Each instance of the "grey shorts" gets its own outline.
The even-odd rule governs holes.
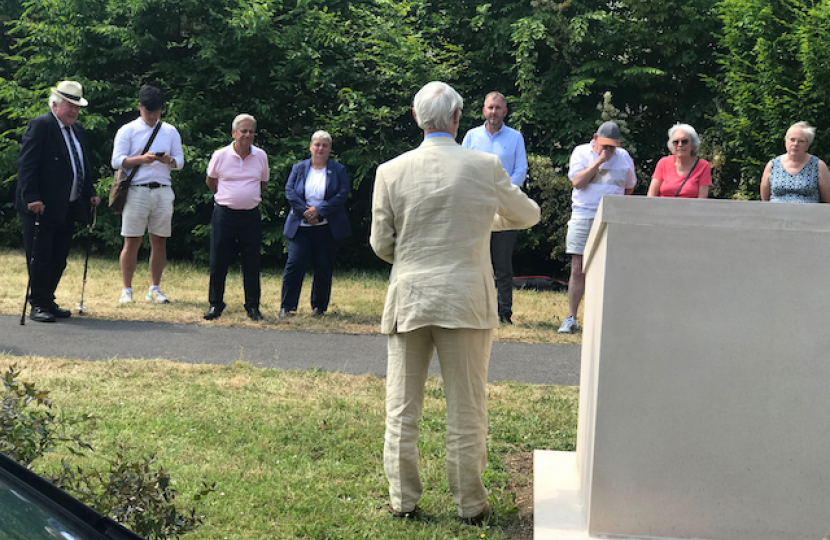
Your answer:
[[[568,230],[566,238],[566,254],[583,255],[588,236],[593,223],[594,219],[572,219],[568,223]]]

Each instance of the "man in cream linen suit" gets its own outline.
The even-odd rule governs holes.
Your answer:
[[[463,101],[453,88],[442,82],[430,82],[416,94],[412,113],[426,137],[421,146],[378,167],[373,196],[371,246],[379,257],[393,265],[382,321],[382,332],[388,335],[388,356],[384,466],[390,485],[390,512],[394,518],[417,519],[420,514],[416,507],[422,491],[418,468],[418,420],[422,410],[428,367],[436,348],[439,357],[447,401],[447,471],[460,522],[479,525],[491,512],[481,477],[487,462],[486,438],[487,432],[486,386],[493,329],[498,327],[495,290],[489,243],[492,230],[526,229],[539,221],[539,207],[512,182],[496,156],[464,148],[455,142]]]

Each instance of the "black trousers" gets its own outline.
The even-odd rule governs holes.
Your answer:
[[[289,240],[288,251],[288,259],[284,270],[281,295],[282,299],[281,308],[291,312],[297,310],[303,279],[309,264],[313,261],[313,281],[310,301],[312,308],[317,308],[324,312],[327,311],[330,299],[335,258],[340,242],[333,238],[329,224],[313,227],[299,227],[294,237]]]
[[[258,207],[250,210],[236,210],[223,206],[215,205],[211,220],[210,253],[210,273],[209,304],[222,310],[225,308],[224,297],[226,278],[231,257],[240,252],[246,310],[259,307],[261,293],[260,280],[261,219]]]
[[[517,235],[517,230],[491,232],[491,260],[493,267],[498,299],[498,316],[503,317],[512,317],[513,277],[512,255]]]
[[[66,266],[66,262],[75,228],[75,216],[80,208],[80,203],[70,203],[66,219],[62,222],[57,222],[41,217],[36,233],[35,214],[20,213],[24,244],[31,283],[31,291],[28,299],[31,306],[38,307],[51,311],[55,298],[55,292]]]

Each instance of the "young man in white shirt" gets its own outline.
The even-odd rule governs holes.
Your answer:
[[[139,118],[121,127],[115,137],[112,159],[113,168],[122,168],[126,170],[139,166],[138,170],[132,179],[126,204],[123,211],[121,235],[125,238],[120,258],[123,286],[120,303],[133,302],[132,280],[137,264],[137,256],[145,231],[149,231],[151,250],[149,262],[151,283],[145,299],[159,303],[171,302],[159,287],[166,260],[166,241],[171,235],[174,195],[171,184],[170,171],[182,169],[184,162],[180,133],[171,125],[163,122],[147,152],[141,154],[160,120],[161,110],[165,100],[162,90],[145,84],[139,92]]]

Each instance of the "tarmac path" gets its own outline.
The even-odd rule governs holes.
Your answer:
[[[122,358],[164,359],[192,363],[230,364],[239,360],[261,367],[304,370],[314,367],[325,370],[353,374],[372,374],[382,377],[386,374],[386,337],[381,335],[330,334],[264,329],[202,326],[142,321],[114,321],[74,316],[54,323],[38,323],[27,320],[25,327],[19,324],[20,316],[0,315],[0,352],[14,356],[37,356],[91,360]],[[575,386],[579,384],[580,355],[581,347],[576,345],[493,342],[488,380]],[[429,374],[437,376],[440,372],[437,358],[433,358]]]

